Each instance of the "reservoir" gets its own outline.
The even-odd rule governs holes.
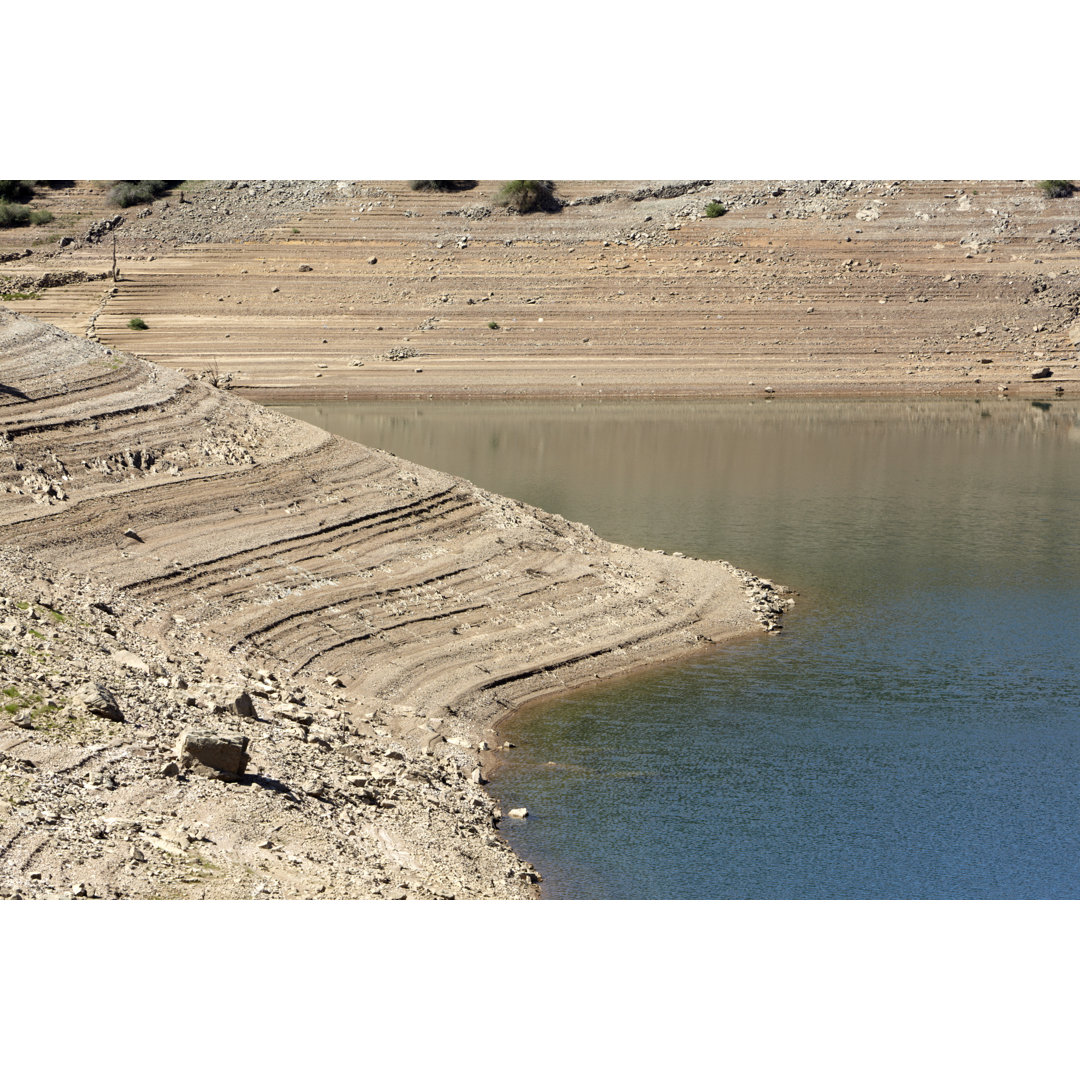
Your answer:
[[[798,590],[782,634],[749,640],[530,706],[500,731],[516,745],[491,783],[504,807],[528,806],[528,819],[502,821],[504,836],[543,873],[546,898],[943,899],[1080,898],[1080,407],[1064,402],[993,401],[850,402],[343,402],[280,407],[287,414],[587,524],[607,540],[729,562]]]

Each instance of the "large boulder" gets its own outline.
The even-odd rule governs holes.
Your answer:
[[[247,751],[249,741],[247,737],[217,733],[204,730],[188,729],[180,735],[176,747],[179,770],[193,774],[221,780],[238,780],[244,772],[249,762]]]
[[[114,721],[121,721],[125,718],[114,696],[105,686],[99,683],[88,683],[81,687],[74,695],[75,701],[83,706],[89,713],[101,716]]]

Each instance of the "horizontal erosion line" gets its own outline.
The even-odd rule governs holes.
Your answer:
[[[239,638],[236,644],[268,635],[275,630],[299,619],[314,617],[326,612],[332,607],[353,606],[360,604],[382,601],[397,593],[401,593],[409,589],[420,589],[468,572],[474,568],[468,566],[464,566],[430,578],[424,579],[391,589],[372,592],[360,592],[346,598],[339,597],[320,604],[294,611],[245,633]]]
[[[645,641],[665,636],[685,628],[698,620],[683,618],[670,623],[664,624],[588,652],[572,655],[552,663],[536,665],[505,676],[482,683],[474,690],[477,694],[545,673],[553,673],[560,669],[637,645]]]
[[[33,434],[65,428],[71,428],[85,423],[135,415],[164,405],[179,398],[181,392],[187,391],[187,387],[180,387],[178,392],[156,400],[143,402],[137,405],[126,408],[77,415],[73,417],[60,418],[50,421],[5,427],[9,436]]]
[[[274,542],[241,549],[223,556],[201,562],[138,581],[127,588],[135,594],[161,586],[168,582],[179,584],[176,579],[183,577],[183,584],[190,584],[210,573],[212,568],[233,560],[255,557],[262,551],[265,558],[274,558],[288,550],[287,545],[297,546],[320,536],[325,536],[345,529],[369,526],[376,523],[376,519],[385,518],[387,523],[393,523],[413,513],[413,508],[422,506],[426,502],[445,501],[445,497],[454,492],[452,487],[434,496],[408,504],[351,518],[345,521],[288,536]],[[431,512],[438,508],[437,503],[431,507]],[[463,494],[459,497],[464,500],[468,497]],[[430,513],[424,512],[423,517],[428,517]]]
[[[420,616],[394,623],[372,628],[363,634],[339,640],[332,645],[315,653],[292,671],[293,677],[316,661],[348,647],[393,631],[426,623],[434,623],[445,619],[483,609],[491,606],[490,601],[434,613],[430,615]],[[230,651],[242,643],[238,642]]]
[[[497,600],[498,588],[475,603],[378,627],[361,635],[343,639],[316,654],[295,670],[300,671],[319,656],[323,656],[382,633],[426,622],[434,622],[458,614],[498,607],[500,611],[507,606],[507,600]],[[332,605],[325,605],[302,612],[294,612],[280,620],[244,635],[229,650],[234,651],[247,641],[256,644],[271,631],[298,618],[314,615]],[[430,582],[439,581],[463,573],[475,571],[477,567],[467,566],[425,581],[414,583],[379,594],[364,594],[344,603],[366,603],[378,595],[384,598],[394,592],[400,592],[413,588],[422,588]],[[517,594],[515,602],[519,603],[552,588],[551,584],[545,583],[539,587]],[[569,584],[592,575],[584,574],[577,578],[563,579],[557,584]]]

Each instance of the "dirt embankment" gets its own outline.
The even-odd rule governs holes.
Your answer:
[[[486,395],[983,395],[1041,396],[1080,393],[1080,198],[1047,199],[1032,181],[830,181],[560,182],[561,211],[521,216],[493,206],[494,181],[453,193],[413,192],[405,182],[276,183],[243,181],[209,185],[125,214],[124,222],[94,242],[40,248],[2,269],[26,282],[47,271],[108,269],[115,234],[122,280],[112,289],[93,281],[75,282],[14,305],[72,330],[188,371],[216,370],[251,397]],[[107,219],[103,198],[78,185],[52,194],[59,220],[65,199],[82,208],[84,224]],[[713,200],[728,207],[724,217],[703,216]],[[145,332],[126,328],[135,315],[149,323]]]
[[[602,541],[587,528],[264,410],[200,381],[0,309],[0,668],[5,698],[0,716],[0,890],[8,895],[189,896],[533,896],[536,874],[505,845],[482,776],[498,754],[494,723],[531,697],[776,624],[789,601],[777,590],[725,565],[631,550]],[[176,747],[189,732],[205,732],[235,749],[245,739],[251,763],[239,779],[201,775]]]

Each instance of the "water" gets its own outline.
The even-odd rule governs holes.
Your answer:
[[[1077,898],[1080,894],[1080,422],[1077,406],[1063,402],[775,403],[357,403],[289,407],[291,414],[590,525],[610,540],[728,560],[800,590],[781,637],[755,640],[525,709],[505,732],[518,745],[492,783],[504,806],[529,806],[528,820],[503,822],[507,838],[545,874],[544,895],[554,898]]]

